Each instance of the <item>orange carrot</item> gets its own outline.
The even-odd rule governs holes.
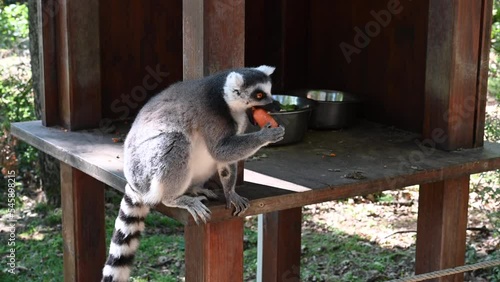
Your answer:
[[[256,122],[261,128],[270,123],[273,128],[277,127],[279,126],[275,119],[270,115],[269,115],[267,111],[261,108],[253,108],[253,118]]]

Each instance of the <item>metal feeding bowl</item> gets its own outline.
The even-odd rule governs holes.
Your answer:
[[[284,139],[271,145],[282,145],[300,142],[303,138],[307,130],[309,120],[312,110],[313,102],[308,99],[301,97],[286,95],[273,95],[272,98],[280,104],[281,111],[270,113],[271,116],[281,125],[285,127],[285,132]]]
[[[305,98],[295,96],[283,95],[272,95],[273,99],[280,104],[281,111],[277,112],[271,112],[270,114],[281,126],[285,127],[285,133],[284,137],[281,141],[268,145],[273,146],[291,144],[299,142],[302,140],[307,130],[310,116],[312,111],[313,101]],[[259,126],[251,126],[248,131],[255,131],[259,130]]]
[[[348,127],[352,125],[356,122],[357,118],[358,109],[361,103],[360,99],[356,95],[346,92],[331,90],[308,90],[306,96],[307,98],[313,100],[315,104],[312,113],[309,125],[313,128],[318,129],[338,129]]]

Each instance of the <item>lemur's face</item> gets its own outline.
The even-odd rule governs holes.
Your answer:
[[[271,91],[272,86],[270,76],[274,70],[274,67],[262,66],[254,69],[249,69],[242,73],[236,72],[232,72],[228,74],[224,88],[224,98],[232,110],[246,110],[254,107],[267,105],[273,103]]]
[[[273,102],[271,91],[271,81],[266,83],[260,83],[246,88],[242,94],[243,94],[241,98],[243,99],[247,106],[247,108],[258,106],[263,106],[269,104]]]

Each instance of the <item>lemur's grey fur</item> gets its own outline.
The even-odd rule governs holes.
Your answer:
[[[128,281],[131,265],[139,244],[139,237],[144,228],[144,218],[149,212],[149,208],[161,202],[167,206],[187,209],[196,222],[206,222],[210,217],[210,211],[201,201],[217,197],[212,191],[203,188],[204,183],[218,171],[221,180],[228,208],[235,206],[235,216],[248,209],[249,201],[235,193],[236,173],[236,163],[252,155],[261,147],[282,140],[284,133],[284,127],[273,128],[265,127],[256,132],[244,133],[248,122],[247,111],[252,107],[272,103],[270,74],[274,71],[273,67],[261,66],[257,68],[245,68],[225,71],[198,80],[186,81],[174,84],[151,99],[139,112],[125,141],[124,148],[124,173],[128,183],[125,190],[111,243],[109,257],[103,270],[103,281]]]

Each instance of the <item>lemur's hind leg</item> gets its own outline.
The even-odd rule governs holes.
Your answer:
[[[157,196],[161,195],[161,202],[166,206],[186,209],[193,217],[196,223],[201,221],[206,222],[210,217],[210,210],[201,202],[207,199],[205,196],[199,196],[193,197],[185,194],[188,192],[191,180],[188,175],[189,166],[189,161],[190,143],[183,133],[169,133],[161,136],[163,143],[169,144],[166,149],[153,160],[151,165],[157,169],[152,178],[149,194]],[[145,198],[149,197],[145,194]]]
[[[232,204],[235,208],[235,210],[233,213],[233,215],[237,216],[243,213],[247,210],[250,205],[249,200],[246,198],[242,197],[235,192],[235,189],[237,177],[237,163],[227,164],[219,166],[218,170],[221,181],[226,199],[226,208],[230,209]]]
[[[199,196],[193,197],[186,195],[182,195],[174,199],[166,199],[162,201],[163,204],[170,207],[184,208],[190,213],[197,224],[199,224],[201,219],[205,224],[210,218],[210,210],[201,202],[208,199],[204,196]]]
[[[180,191],[184,192],[188,190],[189,181],[179,182],[173,181],[169,181],[164,178],[162,182],[158,182],[154,181],[151,187],[158,186],[156,189],[160,189],[166,191],[161,202],[166,206],[186,209],[190,213],[197,224],[199,224],[201,219],[205,224],[210,218],[210,210],[201,202],[207,200],[207,197],[203,196],[197,196],[193,197],[180,192]],[[170,193],[167,191],[174,191],[178,193]],[[180,189],[179,187],[184,187]]]

